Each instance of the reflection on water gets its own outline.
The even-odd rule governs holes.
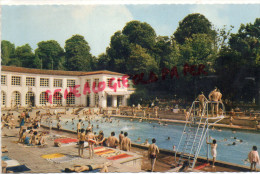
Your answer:
[[[110,136],[110,134],[113,130],[115,132],[117,137],[121,131],[128,131],[128,136],[132,141],[140,144],[145,142],[146,138],[151,143],[152,138],[156,138],[158,147],[163,149],[172,150],[174,144],[177,148],[184,126],[184,124],[176,124],[168,123],[168,125],[158,124],[158,122],[145,121],[141,122],[137,119],[133,119],[133,121],[123,118],[113,118],[111,123],[104,118],[100,117],[90,121],[93,126],[94,132],[98,132],[101,130],[103,130],[106,137]],[[251,150],[253,145],[257,145],[260,150],[260,133],[256,132],[237,131],[227,130],[214,129],[209,132],[211,139],[216,139],[218,144],[217,153],[217,160],[225,161],[242,165],[250,166],[246,159],[248,154]],[[76,126],[78,122],[78,119],[75,119],[73,125],[71,119],[63,119],[61,122],[62,127],[66,129],[72,130],[76,130]],[[207,149],[206,142],[202,147],[200,152],[200,156],[206,156]],[[83,128],[87,128],[88,124],[88,121],[83,121]],[[53,126],[56,127],[57,122],[53,119]],[[42,123],[48,126],[49,124],[44,121]],[[140,136],[141,141],[137,141]],[[258,164],[258,168],[260,167]]]

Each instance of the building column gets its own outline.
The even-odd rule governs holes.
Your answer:
[[[101,92],[103,93],[100,93],[100,105],[102,108],[106,108],[107,106],[107,94],[105,92]]]
[[[9,91],[5,91],[6,93],[6,107],[10,108],[11,106],[11,98],[12,92],[11,94],[12,90],[11,92]]]
[[[129,95],[123,95],[122,104],[123,106],[127,106],[127,100],[129,97]]]
[[[117,107],[117,95],[112,95],[112,107]]]

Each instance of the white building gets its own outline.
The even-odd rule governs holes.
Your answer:
[[[40,106],[51,105],[55,106],[59,105],[64,106],[69,106],[101,107],[105,108],[107,107],[126,106],[127,104],[127,100],[134,91],[128,88],[129,83],[125,74],[114,72],[104,70],[104,71],[81,72],[77,71],[44,70],[19,67],[6,66],[2,66],[1,75],[1,107],[10,108],[16,106],[26,107],[31,104],[34,106]],[[94,82],[99,85],[99,92],[97,85],[94,89]]]

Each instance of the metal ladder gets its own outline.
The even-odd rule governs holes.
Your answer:
[[[206,100],[202,109],[201,113],[197,113],[199,112],[197,105],[198,106],[200,101],[196,100],[192,103],[192,105],[189,111],[188,120],[186,120],[186,123],[179,143],[176,152],[180,152],[180,156],[178,161],[177,162],[176,157],[177,153],[175,153],[175,159],[178,165],[182,165],[184,161],[188,161],[190,167],[193,169],[195,165],[201,148],[203,144],[208,131],[209,126],[213,125],[218,122],[224,118],[224,106],[222,102],[215,102]],[[216,103],[221,104],[223,109],[222,116],[218,117],[209,117],[209,104],[214,104],[212,103],[218,104]],[[209,119],[213,119],[217,121],[214,122],[209,124]]]

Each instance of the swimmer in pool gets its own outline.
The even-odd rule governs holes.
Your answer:
[[[169,137],[165,140],[170,140],[172,138]]]
[[[139,143],[141,140],[141,138],[139,136],[137,140]]]

